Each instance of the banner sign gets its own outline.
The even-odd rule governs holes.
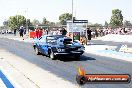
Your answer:
[[[88,20],[73,20],[73,23],[88,23]]]

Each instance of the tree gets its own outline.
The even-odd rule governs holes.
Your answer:
[[[30,26],[31,24],[30,19],[27,19],[27,26]]]
[[[107,27],[109,26],[108,22],[106,20],[104,26]]]
[[[3,23],[4,26],[8,26],[9,21],[7,20],[6,19]]]
[[[114,27],[117,26],[122,26],[123,24],[123,16],[121,12],[122,12],[122,11],[118,9],[114,9],[113,11],[112,9],[112,15],[110,21],[110,25]]]
[[[129,21],[125,20],[123,24],[124,27],[131,27],[132,25],[132,23]]]
[[[50,22],[49,25],[51,26],[55,26],[55,22]]]
[[[55,25],[57,26],[61,26],[61,23],[60,22],[56,22]]]
[[[0,30],[3,30],[4,28],[4,26],[0,26]]]
[[[47,20],[44,16],[42,23],[43,24],[45,25],[47,22]]]
[[[10,16],[9,19],[9,25],[8,26],[12,29],[19,29],[21,25],[22,26],[25,26],[26,24],[26,18],[24,16],[20,15],[15,15],[17,16]]]
[[[35,26],[40,24],[40,22],[38,20],[34,19],[32,23],[34,26],[35,24]]]
[[[92,30],[99,28],[103,28],[103,25],[98,23],[94,23],[94,24],[90,22],[89,21],[88,27],[90,27],[90,29],[94,29]]]
[[[9,29],[8,28],[9,21],[7,20],[6,19],[3,23],[5,29]]]
[[[68,20],[72,20],[72,14],[68,13],[64,13],[65,14],[61,14],[59,17],[60,22],[62,25],[66,25],[66,21]]]
[[[102,24],[96,23],[91,26],[98,27],[102,27]]]

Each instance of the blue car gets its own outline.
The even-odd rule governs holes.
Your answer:
[[[80,57],[84,52],[84,48],[85,50],[84,46],[79,43],[80,42],[74,41],[73,43],[72,39],[66,36],[62,35],[45,35],[39,38],[40,39],[35,39],[34,42],[33,46],[35,51],[37,55],[39,54],[43,54],[50,57],[52,59],[57,59],[57,57],[65,57],[63,56],[68,57],[75,57],[76,59],[80,59]]]

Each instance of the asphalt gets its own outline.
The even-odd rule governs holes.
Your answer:
[[[34,64],[39,67],[45,70],[47,70],[56,75],[75,84],[77,84],[75,79],[77,72],[78,67],[81,66],[85,69],[87,74],[92,74],[90,73],[97,74],[128,74],[132,75],[132,71],[131,66],[132,68],[132,63],[130,62],[125,61],[112,58],[104,57],[91,54],[86,53],[82,56],[80,61],[73,60],[66,58],[61,59],[63,60],[52,60],[47,57],[43,55],[36,55],[32,47],[32,45],[31,43],[27,43],[19,41],[12,40],[4,38],[0,38],[0,48],[3,48],[16,55],[21,57],[29,62]],[[80,87],[82,88],[132,88],[132,83],[128,84],[87,84],[83,86]],[[105,43],[103,42],[93,40],[94,44],[106,44],[106,41]],[[111,44],[116,45],[116,43],[109,43],[108,41],[108,44]],[[121,43],[117,43],[117,45],[119,44]]]
[[[114,46],[123,45],[127,45],[128,47],[132,47],[132,43],[126,42],[118,42],[108,41],[96,40],[91,40],[92,43],[96,45],[107,45]]]

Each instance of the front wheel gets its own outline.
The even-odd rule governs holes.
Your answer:
[[[50,49],[49,56],[52,60],[55,60],[56,58],[56,56],[55,56],[53,51],[51,50]]]

